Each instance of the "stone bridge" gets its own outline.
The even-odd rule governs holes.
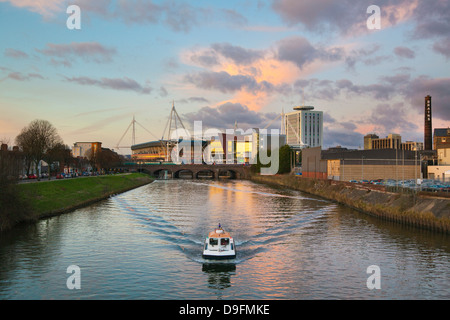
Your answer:
[[[132,169],[152,175],[157,177],[166,172],[169,177],[176,178],[189,178],[196,179],[205,177],[208,178],[217,179],[221,177],[225,177],[235,179],[248,179],[250,176],[250,165],[226,164],[217,165],[195,164],[185,164],[181,165],[169,164],[135,164],[126,166],[127,169]]]

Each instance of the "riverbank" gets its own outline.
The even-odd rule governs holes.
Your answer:
[[[146,174],[136,173],[126,174],[110,175],[78,178],[50,181],[45,181],[15,185],[19,198],[28,206],[18,219],[10,216],[4,217],[0,217],[0,231],[12,228],[14,225],[25,222],[33,222],[41,219],[69,212],[81,207],[83,207],[107,198],[112,195],[124,192],[145,185],[155,180]]]
[[[421,196],[388,192],[381,190],[372,189],[363,185],[346,183],[342,183],[337,181],[304,178],[292,175],[252,175],[251,180],[258,183],[262,183],[274,186],[281,186],[319,196],[326,199],[340,203],[367,214],[386,220],[394,221],[399,223],[450,234],[450,199]]]

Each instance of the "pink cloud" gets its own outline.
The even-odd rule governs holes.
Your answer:
[[[0,0],[0,2],[8,2],[12,5],[19,8],[24,8],[29,10],[40,14],[45,17],[49,17],[53,15],[57,11],[64,10],[63,4],[67,1],[63,0]]]

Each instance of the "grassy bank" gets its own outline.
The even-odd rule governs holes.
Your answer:
[[[255,182],[284,187],[309,193],[327,199],[338,202],[362,212],[383,219],[444,233],[450,234],[450,199],[435,198],[416,196],[409,194],[405,194],[391,193],[379,190],[374,190],[360,185],[335,182],[328,180],[319,180],[288,175],[265,176],[255,175],[250,179]]]
[[[148,175],[137,173],[131,174],[111,175],[68,179],[52,181],[44,181],[33,183],[26,183],[15,186],[19,196],[28,207],[25,206],[23,213],[18,220],[13,217],[0,217],[0,229],[7,229],[18,223],[23,222],[35,221],[41,218],[68,212],[106,198],[114,194],[123,192],[149,183],[154,180]],[[9,222],[4,220],[9,218]]]

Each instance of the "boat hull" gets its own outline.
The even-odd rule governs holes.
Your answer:
[[[221,260],[234,259],[236,258],[236,254],[235,253],[233,254],[220,255],[216,255],[204,253],[202,256],[204,259],[217,260]]]

